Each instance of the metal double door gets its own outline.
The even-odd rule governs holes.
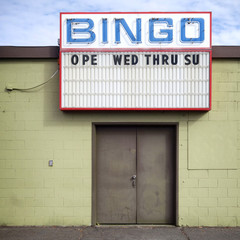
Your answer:
[[[96,222],[100,224],[175,224],[176,214],[176,126],[167,125],[165,126],[96,126],[96,212]]]

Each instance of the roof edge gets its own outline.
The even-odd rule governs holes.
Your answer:
[[[47,58],[54,59],[58,59],[59,57],[59,46],[0,46],[0,59],[5,59],[9,58],[10,59],[49,59]],[[212,57],[215,59],[227,58],[234,59],[240,59],[240,46],[213,46],[212,49]]]
[[[212,49],[212,58],[218,59],[219,58],[231,58],[240,59],[240,46],[213,46]]]
[[[59,55],[59,47],[57,46],[0,46],[0,60],[1,58],[25,59],[44,59],[48,58],[53,59],[58,59]]]

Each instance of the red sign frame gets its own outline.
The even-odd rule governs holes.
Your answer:
[[[60,72],[59,76],[60,86],[60,92],[59,96],[60,106],[60,110],[74,111],[78,110],[95,111],[119,111],[117,110],[124,111],[207,111],[211,110],[212,102],[212,13],[210,12],[69,12],[64,13],[60,13],[60,51],[59,56]],[[62,70],[61,72],[62,66],[62,53],[65,52],[120,52],[125,52],[209,52],[210,61],[209,62],[210,66],[209,67],[209,108],[68,108],[62,107]],[[175,48],[168,49],[168,48],[163,49],[155,48],[147,49],[149,48],[136,48],[138,49],[126,48],[122,49],[122,48],[107,49],[99,48],[62,48],[62,16],[64,14],[152,14],[150,13],[157,14],[201,14],[206,13],[210,14],[210,48],[198,48],[190,49],[192,48],[187,49]]]

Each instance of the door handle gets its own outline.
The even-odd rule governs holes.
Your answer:
[[[133,189],[134,188],[136,187],[136,175],[134,175],[131,177]]]

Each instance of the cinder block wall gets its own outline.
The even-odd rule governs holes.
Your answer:
[[[5,88],[7,84],[13,87],[26,88],[34,86],[45,81],[55,72],[58,67],[57,60],[1,60],[0,65],[0,225],[91,225],[91,204],[92,194],[91,185],[92,177],[91,173],[92,161],[92,122],[179,122],[178,157],[178,225],[199,226],[240,226],[240,161],[239,157],[240,105],[240,61],[227,59],[227,60],[213,60],[213,79],[212,110],[208,112],[86,112],[60,112],[59,107],[59,85],[57,76],[47,84],[32,91],[18,91],[6,92]],[[53,167],[48,166],[48,160],[53,160]]]

